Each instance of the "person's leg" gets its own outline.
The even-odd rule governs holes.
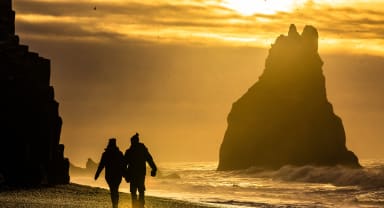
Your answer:
[[[132,208],[136,208],[138,203],[137,198],[137,192],[136,194],[137,188],[136,181],[131,179],[130,184],[131,200],[132,204]]]
[[[139,208],[144,208],[145,202],[144,192],[145,193],[144,191],[140,192],[139,193],[139,201],[138,199],[139,204]]]
[[[141,176],[143,177],[140,177],[138,185],[139,197],[139,206],[140,208],[144,208],[145,202],[145,175]]]
[[[119,191],[118,193],[119,186],[121,182],[121,178],[120,180],[111,180],[108,182],[109,188],[110,186],[111,199],[113,207],[113,208],[117,208],[118,207],[119,197]]]
[[[118,194],[118,188],[114,187],[114,188],[115,189],[111,190],[111,198],[113,206],[113,208],[117,208],[118,206],[119,197]]]
[[[110,191],[110,195],[112,203],[112,206],[113,208],[117,208],[117,203],[119,202],[115,202],[118,201],[118,199],[116,200],[116,196],[118,193],[118,189],[115,184],[111,183],[108,183]]]

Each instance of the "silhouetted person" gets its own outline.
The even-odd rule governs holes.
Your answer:
[[[118,206],[119,196],[118,189],[121,182],[124,170],[124,158],[123,154],[116,145],[116,138],[111,138],[105,151],[102,155],[100,162],[95,175],[95,179],[96,181],[105,166],[105,178],[108,184],[110,189],[111,197],[113,208],[117,208]]]
[[[147,161],[152,170],[151,172],[151,176],[156,176],[157,167],[156,166],[151,155],[145,145],[139,142],[139,134],[137,133],[131,137],[131,144],[130,148],[126,150],[124,157],[126,162],[128,166],[129,179],[130,183],[130,188],[132,204],[132,208],[136,208],[138,207],[143,208],[145,203],[144,196],[145,186],[146,164]],[[139,193],[139,199],[137,199],[137,190]]]

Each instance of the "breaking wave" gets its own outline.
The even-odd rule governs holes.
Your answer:
[[[384,187],[384,166],[375,167],[367,168],[350,168],[342,166],[328,167],[304,166],[292,166],[288,165],[283,167],[276,171],[269,171],[261,170],[258,168],[250,168],[245,171],[248,174],[250,174],[254,177],[270,177],[274,179],[286,181],[300,182],[315,183],[327,183],[332,184],[338,186],[359,186],[363,188],[377,188]]]

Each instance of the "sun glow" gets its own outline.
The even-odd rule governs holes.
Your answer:
[[[292,11],[292,10],[306,2],[306,0],[224,0],[223,2],[223,6],[232,9],[245,16],[250,16],[256,14],[275,14],[278,12],[287,12]]]

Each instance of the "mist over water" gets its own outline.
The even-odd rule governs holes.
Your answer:
[[[146,177],[147,195],[157,196],[213,205],[219,207],[344,207],[379,207],[384,206],[384,160],[362,160],[363,169],[353,169],[342,167],[317,167],[307,166],[299,167],[287,166],[275,171],[270,171],[254,168],[241,171],[216,171],[217,162],[178,163],[169,163],[159,164],[159,174],[157,178]],[[103,180],[98,180],[96,184],[91,177],[93,173],[88,176],[72,176],[72,182],[102,187],[107,187]],[[129,192],[128,185],[123,181],[119,191]]]

